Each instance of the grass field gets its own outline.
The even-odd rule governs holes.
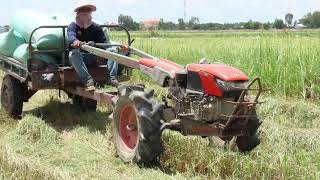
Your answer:
[[[181,64],[196,63],[203,57],[207,57],[211,62],[218,62],[230,64],[245,71],[250,77],[259,76],[263,79],[264,86],[273,90],[264,94],[263,98],[266,102],[259,107],[259,113],[264,122],[260,130],[261,145],[250,154],[242,154],[218,147],[209,147],[207,139],[203,139],[199,137],[184,137],[178,134],[170,132],[165,132],[163,139],[166,149],[161,158],[161,168],[140,168],[131,164],[124,164],[116,157],[114,148],[111,140],[110,123],[106,120],[110,113],[107,107],[99,106],[97,113],[85,113],[71,103],[69,99],[63,94],[60,98],[57,91],[46,91],[40,92],[31,99],[29,103],[25,103],[23,120],[15,121],[9,118],[1,111],[0,116],[0,179],[177,179],[320,179],[320,104],[318,98],[320,91],[318,83],[320,55],[320,31],[307,31],[301,32],[177,32],[170,33],[166,32],[154,33],[157,38],[150,38],[150,33],[132,33],[136,40],[133,46],[140,48],[158,56],[173,60]],[[134,73],[133,81],[147,83],[149,88],[157,88],[154,84],[138,73]],[[114,38],[124,39],[121,34],[113,34]],[[165,90],[158,90],[157,95],[162,94]]]

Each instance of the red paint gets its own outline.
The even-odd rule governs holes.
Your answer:
[[[175,78],[175,74],[180,71],[184,70],[184,68],[182,66],[168,60],[164,59],[160,59],[156,60],[146,58],[142,58],[139,60],[139,64],[146,66],[150,68],[159,67],[167,71],[169,71]]]
[[[246,81],[250,79],[241,71],[235,68],[231,67],[227,65],[219,64],[190,64],[188,67],[188,71],[200,72],[201,71],[209,73],[218,78],[224,81]]]
[[[215,81],[215,77],[211,74],[204,71],[199,71],[201,72],[198,72],[201,79],[202,86],[204,90],[205,94],[210,95],[208,96],[213,96],[222,97],[223,95],[223,93],[217,85]]]
[[[146,66],[150,68],[152,68],[156,65],[157,61],[152,59],[145,58],[141,58],[139,61],[139,64]]]
[[[132,105],[127,105],[123,107],[120,113],[120,122],[119,127],[120,131],[120,136],[122,140],[122,143],[126,149],[129,152],[134,150],[136,146],[138,139],[138,130],[129,130],[128,127],[129,126],[139,127],[137,125],[137,119],[135,109]]]

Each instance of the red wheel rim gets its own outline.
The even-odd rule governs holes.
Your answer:
[[[126,149],[129,152],[134,150],[137,144],[138,136],[138,130],[136,113],[135,108],[131,105],[125,105],[122,109],[120,115],[120,122],[119,127],[120,131],[120,135],[122,143]]]

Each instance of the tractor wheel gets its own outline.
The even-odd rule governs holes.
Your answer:
[[[209,137],[209,144],[213,146],[217,146],[222,147],[229,146],[232,150],[242,152],[249,152],[251,151],[260,144],[260,141],[257,135],[257,131],[261,124],[261,121],[257,118],[253,118],[248,120],[248,126],[247,124],[248,134],[244,136],[239,136],[235,138],[233,137],[224,137],[226,138],[220,137]],[[257,112],[253,112],[254,115]]]
[[[26,97],[25,98],[26,92],[25,86],[17,79],[7,74],[4,78],[2,83],[1,90],[1,105],[4,110],[9,113],[12,117],[16,119],[20,119],[22,114],[23,102],[25,101]]]
[[[260,144],[260,141],[257,135],[257,131],[261,124],[261,120],[260,122],[259,118],[251,118],[253,119],[249,119],[247,129],[248,127],[248,134],[244,136],[238,136],[236,140],[236,144],[239,151],[242,152],[249,152],[251,151]]]
[[[94,111],[92,112],[96,111],[97,105],[97,101],[90,99],[77,95],[71,95],[71,97],[69,96],[72,100],[73,102],[73,104],[77,105],[82,109],[85,111]]]
[[[113,135],[115,147],[120,158],[125,162],[130,162],[149,166],[158,163],[159,156],[164,150],[161,139],[161,133],[160,129],[162,124],[160,120],[160,113],[162,106],[153,99],[153,90],[147,93],[143,91],[133,90],[129,87],[127,87],[120,92],[120,96],[116,103],[113,115]]]

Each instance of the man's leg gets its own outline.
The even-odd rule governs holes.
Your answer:
[[[116,78],[116,77],[118,73],[118,68],[119,64],[117,62],[110,60],[108,60],[107,63],[109,69],[109,73],[110,77]]]
[[[116,78],[117,74],[118,74],[118,70],[119,64],[116,62],[109,59],[107,62],[108,67],[109,71],[109,74],[111,78]],[[119,53],[118,49],[117,49],[113,47],[111,48],[106,49],[107,51],[115,53]]]
[[[71,64],[74,68],[78,75],[81,81],[81,82],[84,86],[92,88],[93,85],[94,87],[94,82],[92,77],[91,76],[88,72],[88,70],[84,61],[84,58],[80,50],[81,49],[72,49],[74,50],[70,51],[69,58]]]
[[[116,62],[109,59],[108,61],[107,59],[107,63],[110,80],[109,83],[113,86],[118,86],[119,84],[118,80],[117,82],[117,77],[119,69],[119,63]],[[112,47],[114,48],[110,48],[106,49],[107,51],[115,53],[119,53],[119,52],[116,48]]]

